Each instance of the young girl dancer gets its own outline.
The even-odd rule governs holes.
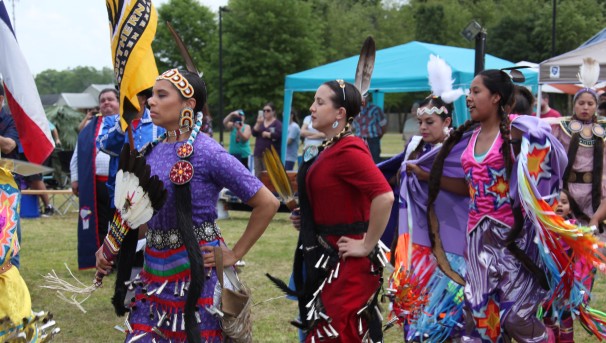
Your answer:
[[[519,203],[510,194],[516,195],[511,178],[514,161],[514,153],[520,148],[519,141],[523,132],[534,126],[546,143],[543,151],[550,159],[539,161],[544,168],[538,178],[557,185],[559,181],[558,162],[564,156],[558,156],[558,145],[549,145],[550,137],[544,125],[541,127],[537,119],[528,117],[534,123],[525,126],[521,116],[518,128],[512,122],[516,117],[507,115],[505,108],[511,108],[514,89],[511,77],[502,70],[485,70],[474,78],[467,101],[471,119],[451,135],[434,163],[430,176],[429,212],[431,216],[437,209],[432,207],[439,190],[444,158],[466,130],[479,122],[462,156],[461,160],[468,184],[470,196],[467,247],[465,255],[467,270],[465,277],[466,331],[462,341],[469,342],[479,341],[494,342],[511,339],[523,342],[547,342],[548,334],[542,322],[536,318],[536,309],[545,295],[547,286],[544,276],[537,246],[532,240],[535,229],[532,222],[524,219]]]

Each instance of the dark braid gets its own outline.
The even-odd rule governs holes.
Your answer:
[[[429,228],[429,235],[432,252],[441,271],[455,282],[461,285],[465,285],[465,281],[462,276],[452,269],[445,253],[439,231],[439,222],[433,205],[437,197],[440,190],[440,182],[443,172],[443,168],[446,157],[449,155],[453,148],[462,138],[463,134],[471,128],[476,122],[469,120],[452,133],[450,136],[443,144],[435,159],[431,169],[428,183],[429,187],[428,195],[427,216],[427,220]]]
[[[352,123],[354,118],[350,116],[347,120],[346,124],[342,130],[336,135],[329,139],[324,141],[318,149],[318,152],[321,152],[326,148],[334,144],[344,137],[351,134],[352,133],[350,129]]]
[[[506,170],[506,177],[509,181],[513,166],[512,155],[511,156],[510,134],[510,123],[509,117],[502,107],[499,108],[499,113],[501,120],[499,128],[503,143],[501,147],[500,152],[502,153]]]
[[[568,190],[568,182],[571,171],[572,173],[572,168],[575,161],[580,142],[580,133],[576,133],[572,134],[567,153],[568,163],[565,169],[563,176],[563,187]],[[595,148],[594,150],[594,157],[595,155]],[[603,157],[600,157],[600,161],[601,159]]]
[[[592,206],[595,213],[600,204],[602,196],[602,177],[603,169],[604,147],[604,142],[602,137],[595,137],[595,141],[593,157],[594,159],[593,164],[592,193]]]
[[[443,168],[446,157],[448,156],[453,148],[461,139],[464,133],[477,123],[471,120],[468,120],[451,133],[449,137],[443,144],[435,159],[431,169],[428,183],[429,187],[428,194],[428,207],[432,206],[440,191],[440,183],[443,172]]]
[[[592,192],[592,206],[594,213],[599,206],[601,202],[602,194],[602,181],[603,165],[604,147],[604,143],[603,138],[594,135],[595,142],[594,146],[593,157],[594,160],[593,165]],[[592,121],[594,125],[597,125],[598,117],[597,115],[592,116]],[[602,230],[600,227],[600,233]]]

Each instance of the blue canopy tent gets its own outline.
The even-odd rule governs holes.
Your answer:
[[[446,61],[451,67],[453,71],[454,87],[469,88],[474,76],[474,65],[475,53],[474,49],[470,49],[432,44],[415,41],[377,51],[375,65],[369,92],[373,93],[373,102],[383,108],[384,93],[431,91],[428,84],[427,65],[430,54],[437,55]],[[358,59],[358,55],[348,58],[297,73],[286,76],[285,81],[283,123],[289,123],[293,92],[314,92],[326,80],[342,79],[353,83]],[[463,96],[453,104],[455,108],[454,125],[461,125],[468,117],[468,113]],[[485,58],[485,69],[498,69],[515,66],[514,63],[487,54]],[[536,71],[528,69],[522,71],[526,77],[524,85],[531,86],[534,92],[538,85],[538,76]],[[282,139],[282,161],[285,157],[287,134],[285,129]]]

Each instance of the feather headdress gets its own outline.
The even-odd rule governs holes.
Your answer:
[[[452,69],[444,60],[432,54],[429,59],[427,67],[429,83],[433,96],[439,97],[446,103],[452,103],[461,96],[465,94],[462,88],[453,89]]]
[[[580,82],[584,86],[575,95],[573,101],[575,101],[581,94],[586,93],[591,93],[597,100],[597,94],[594,87],[598,81],[600,72],[600,66],[598,62],[594,59],[589,57],[583,59],[583,63],[580,67],[577,76]]]
[[[600,66],[598,62],[594,59],[589,57],[583,59],[583,63],[580,67],[577,76],[582,85],[586,88],[593,88],[598,81],[600,72]]]

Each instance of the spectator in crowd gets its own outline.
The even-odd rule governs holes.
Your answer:
[[[598,101],[598,106],[604,103],[606,103],[606,90],[605,90],[600,93],[599,92]]]
[[[374,161],[376,163],[380,162],[380,158],[381,150],[380,141],[387,128],[387,119],[381,108],[373,104],[372,103],[372,95],[368,94],[366,98],[363,99],[361,113],[355,117],[353,124],[355,135],[363,139],[368,146]]]
[[[509,113],[517,114],[530,115],[533,111],[534,101],[535,101],[534,97],[528,88],[519,85],[515,85],[514,104],[512,109]]]
[[[279,155],[281,151],[282,123],[276,118],[276,109],[274,103],[268,102],[263,108],[263,113],[259,115],[252,131],[252,135],[256,137],[254,152],[254,169],[256,177],[260,177],[262,171],[267,170],[263,162],[263,151],[273,145]]]
[[[212,138],[213,137],[212,116],[210,112],[210,110],[207,104],[204,105],[203,113],[202,126],[200,132],[201,132]]]
[[[296,110],[291,110],[290,121],[288,128],[287,146],[285,162],[285,170],[294,170],[295,163],[298,158],[298,154],[300,139],[300,134],[301,130],[298,123],[298,118]]]
[[[250,142],[251,132],[251,127],[245,121],[245,112],[240,109],[230,113],[224,118],[223,123],[226,130],[231,132],[230,134],[229,153],[238,159],[245,167],[249,168],[248,163],[248,159],[251,154]]]
[[[540,118],[557,118],[561,117],[561,113],[556,110],[550,107],[549,102],[549,94],[547,93],[543,93],[541,94],[540,113]],[[533,115],[537,115],[534,112]]]
[[[119,112],[119,95],[117,90],[113,88],[106,88],[99,93],[99,101],[100,111],[99,115],[90,115],[95,111],[89,110],[83,120],[78,138],[70,164],[71,185],[73,194],[79,197],[78,238],[78,263],[80,269],[94,268],[95,264],[95,253],[104,240],[112,214],[107,186],[110,156],[97,149],[96,141],[101,131],[101,126],[104,117],[114,115]]]
[[[412,137],[413,136],[417,134],[419,129],[418,124],[416,117],[417,111],[420,106],[420,102],[416,101],[412,104],[411,108],[410,113],[405,113],[403,126],[402,129],[402,140],[407,141],[408,141],[408,139],[406,135],[408,129],[408,133],[412,133]],[[415,127],[415,129],[411,131],[407,126],[408,123],[408,125],[413,124]],[[409,119],[409,115],[413,116]]]
[[[606,102],[603,102],[598,105],[597,112],[598,116],[606,117]]]
[[[0,151],[2,156],[10,158],[17,158],[17,146],[19,142],[19,138],[13,118],[9,112],[8,107],[5,108],[3,105],[4,101],[4,89],[0,84]]]
[[[45,183],[44,183],[42,174],[36,174],[32,175],[23,177],[23,182],[25,183],[25,187],[32,190],[45,191],[47,190]],[[50,201],[48,194],[38,194],[43,206],[41,216],[44,217],[49,217],[53,215],[55,211]],[[18,159],[24,161],[28,161],[23,151],[21,144],[18,144],[18,152],[19,150]],[[51,167],[50,166],[51,157],[49,156],[43,165]]]
[[[300,135],[303,139],[304,137],[303,148],[304,151],[308,146],[313,145],[317,146],[321,145],[325,138],[325,134],[315,129],[312,125],[312,119],[311,115],[307,115],[304,119],[301,128]]]

